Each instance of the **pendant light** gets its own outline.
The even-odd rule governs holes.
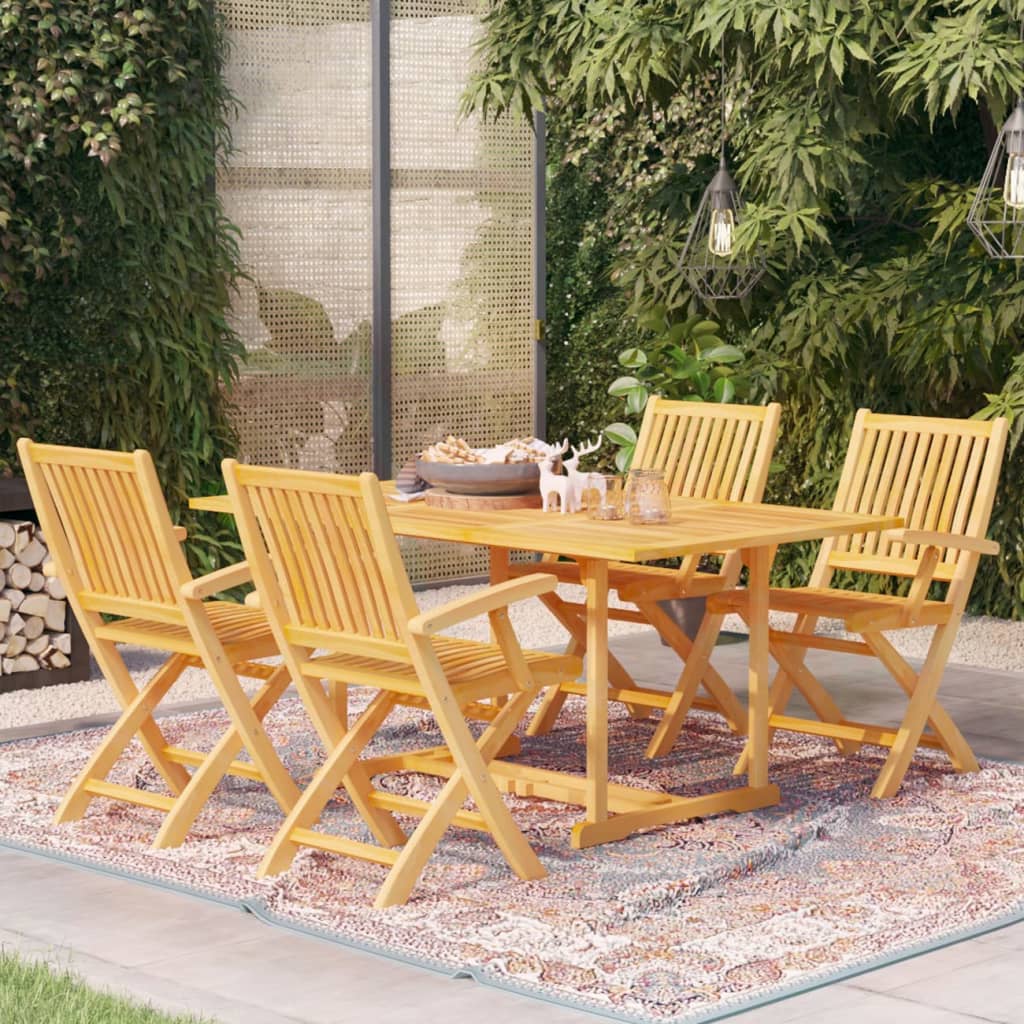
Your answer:
[[[1018,260],[1024,259],[1024,97],[1022,97],[1002,127],[994,145],[978,190],[967,217],[967,224],[978,238],[986,252],[991,258]]]
[[[743,205],[737,186],[728,169],[725,153],[726,133],[726,110],[724,44],[723,38],[720,58],[721,66],[721,106],[722,118],[719,168],[702,196],[681,257],[679,266],[695,292],[706,301],[725,299],[740,299],[748,295],[766,270],[762,251],[738,257],[735,252],[735,230],[741,219]],[[1024,164],[1022,164],[1022,194],[1024,194]]]

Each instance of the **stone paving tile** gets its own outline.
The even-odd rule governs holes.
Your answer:
[[[986,1020],[1009,1024],[1020,1024],[1024,1019],[1024,986],[1021,975],[1024,959],[1019,950],[1011,951],[1006,950],[995,957],[961,967],[942,977],[931,977],[894,988],[889,994],[909,1001],[964,1014],[977,1014]]]

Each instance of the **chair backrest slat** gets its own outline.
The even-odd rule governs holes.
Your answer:
[[[346,639],[364,653],[367,641],[381,643],[381,656],[406,639],[406,623],[416,612],[416,605],[385,510],[378,480],[370,473],[357,478],[244,465],[226,459],[223,470],[238,513],[239,528],[258,588],[279,596],[285,621],[276,623],[282,630],[315,631],[338,650],[345,650]],[[275,601],[263,604],[272,620],[277,614]]]
[[[667,400],[654,395],[648,401],[633,460],[634,468],[664,470],[672,496],[734,501],[757,502],[762,499],[778,429],[780,407],[775,402],[765,407]]]
[[[132,601],[155,610],[160,605],[169,613],[178,609],[178,589],[191,578],[179,544],[174,540],[173,529],[151,458],[147,452],[124,453],[37,444],[25,439],[19,443],[19,453],[40,519],[63,578],[74,580],[78,595],[89,594],[87,604],[94,611],[105,611],[104,599],[110,599],[110,611],[121,611]]]
[[[886,415],[860,410],[855,421],[834,508],[841,512],[900,514],[907,529],[985,537],[1007,436],[1006,420],[981,421]],[[888,541],[877,532],[837,538],[824,543],[811,583],[820,586],[834,568],[858,569],[865,558],[872,560],[866,570],[876,574],[913,575],[924,553],[920,545]],[[978,556],[951,546],[942,549],[934,578],[947,581],[973,578]]]

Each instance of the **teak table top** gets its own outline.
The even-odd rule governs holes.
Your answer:
[[[903,519],[894,515],[864,515],[778,505],[674,499],[668,524],[639,526],[626,520],[609,522],[589,519],[585,513],[563,515],[531,509],[492,511],[469,511],[428,507],[420,502],[388,504],[394,532],[410,537],[549,552],[579,559],[630,562],[641,562],[677,556],[776,545],[900,527]],[[190,499],[192,509],[231,514],[232,510],[229,495]]]

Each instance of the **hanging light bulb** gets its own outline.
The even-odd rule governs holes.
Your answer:
[[[736,186],[727,169],[723,153],[720,162],[719,169],[709,186],[706,194],[710,205],[710,222],[708,238],[708,247],[713,256],[727,258],[732,255],[736,220],[735,197],[737,193]]]
[[[982,180],[967,217],[967,224],[978,238],[988,255],[994,258],[1018,260],[1024,259],[1024,212],[1024,173],[1024,98],[1021,98],[1003,125],[992,149]]]
[[[1003,145],[1007,154],[1007,161],[1004,179],[1003,195],[1005,204],[1014,209],[1024,208],[1024,102],[1020,101],[1002,129]]]
[[[728,209],[712,211],[709,235],[709,249],[713,255],[724,258],[732,255],[733,245],[734,217],[732,211]]]

